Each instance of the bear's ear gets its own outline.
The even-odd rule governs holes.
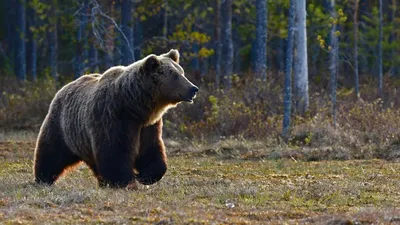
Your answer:
[[[158,60],[156,55],[151,55],[145,59],[144,66],[145,71],[148,72],[154,71],[156,69],[160,66],[160,61]]]
[[[179,50],[173,49],[172,49],[167,53],[162,55],[170,58],[177,63],[179,63],[179,59],[180,55],[178,51]]]

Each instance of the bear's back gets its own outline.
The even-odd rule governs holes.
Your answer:
[[[115,80],[125,72],[126,68],[127,67],[121,66],[114,66],[104,72],[99,79],[100,82],[109,82],[111,80]]]

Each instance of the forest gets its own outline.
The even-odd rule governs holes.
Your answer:
[[[66,212],[64,216],[56,219],[54,223],[123,224],[262,224],[266,223],[311,224],[352,224],[394,223],[400,221],[400,211],[395,209],[400,203],[399,181],[400,137],[400,100],[396,89],[400,86],[400,1],[394,0],[95,0],[1,0],[0,6],[0,223],[40,223],[55,219],[60,212]],[[172,49],[180,50],[180,63],[188,79],[200,88],[193,104],[182,103],[163,117],[163,136],[170,160],[167,175],[160,183],[150,187],[139,187],[139,191],[99,189],[88,168],[82,165],[51,187],[42,188],[30,185],[33,152],[37,135],[54,96],[63,86],[86,74],[101,73],[114,66],[127,66],[151,54],[163,54]],[[194,204],[192,209],[187,209],[186,204]]]

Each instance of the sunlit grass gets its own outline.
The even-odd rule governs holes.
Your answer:
[[[139,186],[139,191],[107,189],[98,188],[96,181],[87,167],[83,164],[70,171],[53,186],[49,187],[32,184],[33,179],[32,170],[33,143],[9,142],[2,142],[0,162],[0,224],[40,224],[44,223],[57,224],[129,224],[133,223],[148,224],[160,222],[164,224],[182,223],[203,224],[215,223],[220,224],[301,223],[323,223],[335,219],[372,222],[377,221],[388,223],[400,218],[400,212],[396,209],[400,204],[400,163],[376,160],[326,161],[314,162],[304,162],[291,159],[265,160],[245,160],[235,156],[229,157],[221,155],[193,154],[186,154],[170,157],[168,173],[160,182],[152,186]]]

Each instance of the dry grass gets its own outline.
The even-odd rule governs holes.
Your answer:
[[[32,183],[32,161],[34,144],[33,137],[25,136],[21,142],[17,135],[4,135],[0,144],[0,224],[328,224],[394,224],[400,222],[400,212],[397,208],[400,204],[400,163],[380,160],[358,160],[307,162],[284,158],[275,160],[266,160],[261,157],[244,157],[249,148],[261,150],[268,148],[261,143],[225,141],[213,146],[198,144],[192,145],[194,152],[184,151],[180,145],[170,142],[170,153],[169,170],[161,182],[152,186],[140,186],[138,191],[106,189],[98,189],[96,181],[87,167],[82,165],[69,172],[52,187],[39,186]]]

